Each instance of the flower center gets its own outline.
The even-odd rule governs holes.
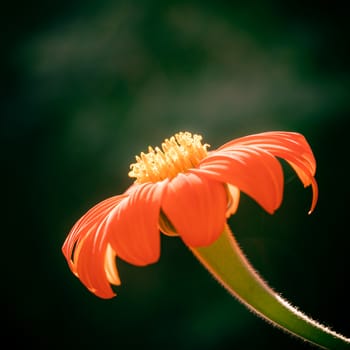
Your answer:
[[[136,160],[137,162],[130,165],[129,177],[136,178],[135,183],[155,182],[163,180],[167,178],[174,178],[178,173],[183,172],[190,168],[196,167],[199,163],[207,154],[207,150],[208,144],[201,145],[202,136],[185,132],[179,132],[170,138],[165,140],[162,144],[162,149],[149,147],[148,153],[141,153],[140,156],[136,156]]]

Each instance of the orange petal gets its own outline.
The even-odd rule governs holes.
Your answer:
[[[219,181],[225,182],[238,188],[256,200],[267,212],[272,213],[280,206],[283,194],[283,174],[281,165],[272,155],[265,151],[258,148],[238,145],[227,150],[223,150],[211,152],[200,164],[198,169],[193,169],[193,172],[205,174],[206,177]]]
[[[170,181],[164,194],[162,202],[162,209],[183,240],[187,245],[192,247],[207,246],[217,239],[224,227],[226,220],[225,216],[228,202],[226,190],[224,184],[217,181],[213,181],[191,173],[180,173]]]
[[[109,213],[106,225],[106,230],[108,230],[109,238],[112,247],[120,258],[132,264],[141,266],[153,263],[159,259],[160,251],[160,235],[158,223],[159,222],[160,204],[162,196],[167,180],[162,182],[154,183],[145,183],[137,186],[133,186],[133,190],[129,191],[129,196],[121,201],[120,205],[116,209]]]
[[[107,250],[108,238],[104,229],[106,218],[109,211],[118,206],[125,195],[120,195],[108,199],[98,204],[91,209],[74,225],[62,247],[63,253],[71,269],[89,290],[102,298],[112,298],[115,294],[111,288],[105,267]]]
[[[75,246],[78,245],[81,240],[85,238],[86,235],[92,231],[91,228],[98,225],[103,219],[110,210],[116,206],[125,195],[119,195],[107,199],[99,203],[92,208],[77,221],[70,231],[62,247],[62,251],[73,273],[75,273],[75,266],[72,257]]]
[[[236,139],[225,144],[218,150],[233,151],[237,148],[236,147],[241,145],[257,147],[265,150],[277,157],[285,159],[292,167],[296,172],[305,187],[311,185],[313,192],[313,197],[311,207],[309,214],[313,210],[317,202],[318,196],[318,189],[316,181],[314,177],[316,170],[316,162],[312,151],[304,136],[298,133],[292,132],[267,132],[265,133],[255,134]]]
[[[313,211],[316,205],[318,198],[318,187],[317,183],[315,179],[310,172],[308,168],[301,164],[300,167],[297,165],[299,162],[295,160],[287,160],[287,161],[291,166],[294,170],[304,185],[304,187],[311,185],[313,194],[312,201],[310,209],[308,213],[311,214]]]

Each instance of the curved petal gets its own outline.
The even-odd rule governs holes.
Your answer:
[[[240,197],[240,190],[235,186],[228,184],[227,185],[229,195],[229,199],[226,215],[227,218],[236,213],[236,212],[238,208]]]
[[[112,298],[115,294],[112,290],[105,269],[105,261],[108,241],[104,228],[106,219],[104,218],[101,223],[90,230],[89,234],[84,237],[75,248],[74,255],[74,259],[76,266],[77,275],[83,284],[92,292],[102,298]]]
[[[71,258],[75,245],[89,232],[89,228],[94,225],[101,221],[106,214],[108,212],[119,203],[121,199],[125,197],[125,195],[118,195],[107,199],[99,203],[93,207],[76,222],[70,231],[62,247],[62,251],[73,273],[75,273]]]
[[[106,228],[109,232],[109,241],[112,247],[120,258],[132,264],[141,266],[153,263],[159,259],[160,251],[160,244],[159,219],[161,198],[168,180],[162,182],[154,183],[146,183],[135,186],[133,186],[133,190],[129,191],[129,196],[122,200],[119,206],[109,213],[106,223]]]
[[[297,162],[288,161],[288,162],[297,174],[300,179],[304,185],[304,187],[311,185],[312,189],[313,196],[312,197],[312,201],[309,212],[307,213],[311,214],[313,211],[315,207],[318,200],[318,186],[316,181],[313,175],[309,172],[307,168],[303,166],[299,167],[300,166],[296,165]]]
[[[96,205],[91,209],[73,226],[62,247],[62,251],[72,271],[90,291],[102,298],[110,298],[115,295],[110,286],[110,278],[108,278],[105,268],[106,266],[108,238],[104,229],[107,215],[112,209],[116,208],[126,195],[115,196],[103,201]],[[118,281],[115,277],[114,282]]]
[[[180,173],[170,181],[164,194],[162,202],[162,209],[183,240],[187,245],[192,247],[207,246],[217,239],[224,227],[226,219],[225,215],[228,201],[226,189],[223,183],[204,178],[195,174],[189,173]]]
[[[109,282],[110,283],[116,285],[120,285],[121,283],[118,271],[116,267],[116,254],[112,247],[108,243],[106,251],[104,268],[106,272],[106,276]]]
[[[162,210],[161,211],[159,219],[159,227],[161,232],[166,235],[172,237],[179,236],[172,224]]]
[[[281,204],[283,193],[283,174],[281,165],[274,156],[264,150],[248,146],[240,145],[228,150],[227,149],[212,152],[200,163],[198,169],[191,169],[191,171],[205,176],[214,180],[228,183],[238,188],[250,196],[268,212],[273,213]]]
[[[238,138],[223,145],[218,149],[231,152],[235,150],[237,146],[245,145],[257,147],[266,150],[275,156],[286,160],[292,167],[295,171],[305,187],[312,185],[313,197],[310,212],[312,212],[317,202],[318,196],[318,189],[316,181],[314,177],[316,170],[316,161],[309,145],[304,136],[298,133],[292,132],[266,132]]]

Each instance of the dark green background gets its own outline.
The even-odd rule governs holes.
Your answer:
[[[213,149],[231,139],[252,133],[270,130],[298,131],[304,134],[313,148],[318,163],[317,177],[321,194],[315,212],[309,217],[307,213],[311,200],[311,189],[305,190],[289,168],[285,168],[286,181],[284,203],[275,215],[269,216],[251,200],[243,195],[238,213],[230,219],[230,224],[248,258],[271,286],[309,315],[350,337],[349,262],[348,196],[349,126],[349,65],[346,53],[349,43],[349,28],[347,12],[335,2],[330,5],[271,1],[236,3],[228,1],[66,1],[38,1],[13,3],[2,10],[1,99],[2,189],[3,196],[2,243],[2,287],[5,316],[4,339],[9,341],[9,350],[16,345],[38,349],[129,349],[136,346],[142,349],[308,349],[312,348],[262,321],[234,299],[204,270],[179,239],[162,237],[162,259],[156,264],[142,269],[119,262],[122,284],[115,299],[102,300],[89,293],[70,272],[61,252],[61,246],[72,225],[90,207],[101,200],[124,191],[131,183],[127,174],[136,154],[181,130],[201,133]]]

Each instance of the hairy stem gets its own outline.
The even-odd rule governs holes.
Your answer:
[[[199,260],[220,283],[234,296],[250,309],[274,325],[294,335],[321,347],[327,349],[350,349],[350,339],[343,336],[335,332],[313,320],[291,305],[270,288],[254,269],[246,258],[227,225],[226,228],[217,241],[210,246],[198,248],[190,248],[194,254]]]

